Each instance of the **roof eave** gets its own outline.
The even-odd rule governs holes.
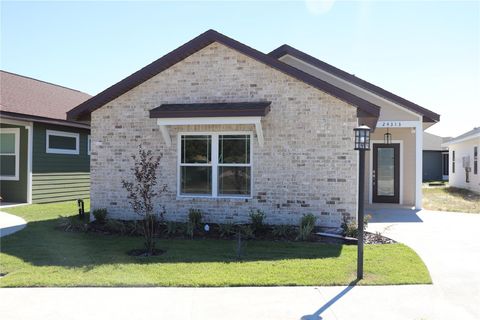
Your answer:
[[[390,101],[418,114],[423,117],[423,122],[433,122],[435,123],[440,121],[440,115],[434,112],[396,95],[386,90],[333,66],[286,44],[284,44],[267,54],[277,59],[279,59],[287,54],[314,66],[345,80],[372,93]],[[351,82],[353,78],[357,82]],[[382,95],[379,91],[383,92]]]

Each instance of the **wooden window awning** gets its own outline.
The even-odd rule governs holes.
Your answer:
[[[225,103],[203,103],[181,104],[163,104],[156,108],[150,110],[150,118],[156,118],[162,134],[167,146],[171,146],[171,140],[167,126],[176,125],[209,125],[248,124],[255,125],[256,133],[260,147],[263,145],[263,133],[261,123],[261,118],[269,114],[271,102],[263,102],[247,102]]]

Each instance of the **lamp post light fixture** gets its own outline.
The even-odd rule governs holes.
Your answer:
[[[365,151],[370,150],[370,133],[371,129],[365,125],[361,125],[361,126],[354,128],[355,136],[355,147],[354,149],[359,151],[359,166],[358,189],[358,211],[357,215],[358,223],[358,233],[357,256],[357,279],[359,280],[363,278],[363,258],[364,236],[364,192],[365,170]]]

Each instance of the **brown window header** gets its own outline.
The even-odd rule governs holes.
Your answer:
[[[247,102],[225,103],[202,103],[180,104],[163,104],[151,110],[150,111],[150,118],[179,118],[202,117],[236,117],[259,116],[266,116],[270,110],[271,101],[263,101],[259,102]]]

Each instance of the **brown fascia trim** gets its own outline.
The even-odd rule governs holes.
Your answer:
[[[170,67],[196,52],[215,42],[222,44],[295,78],[331,95],[372,115],[378,117],[380,111],[380,107],[376,105],[304,72],[286,64],[273,57],[263,53],[213,30],[209,30],[155,61],[105,90],[74,108],[67,113],[67,119],[72,120],[86,119],[90,113],[99,108]]]
[[[0,115],[2,118],[21,121],[35,122],[42,123],[58,125],[78,128],[90,130],[90,125],[84,123],[72,121],[56,119],[44,117],[25,114],[10,112],[4,111],[0,111]]]
[[[179,118],[202,117],[239,117],[258,116],[263,117],[269,114],[271,102],[239,102],[235,103],[202,103],[180,104],[164,104],[151,110],[150,111],[150,118]]]
[[[297,49],[285,44],[269,53],[269,55],[277,59],[279,59],[285,55],[289,55],[303,61],[327,72],[362,88],[384,98],[400,105],[423,116],[423,122],[436,122],[440,121],[440,115],[392,93],[386,90],[346,72],[320,60]]]

